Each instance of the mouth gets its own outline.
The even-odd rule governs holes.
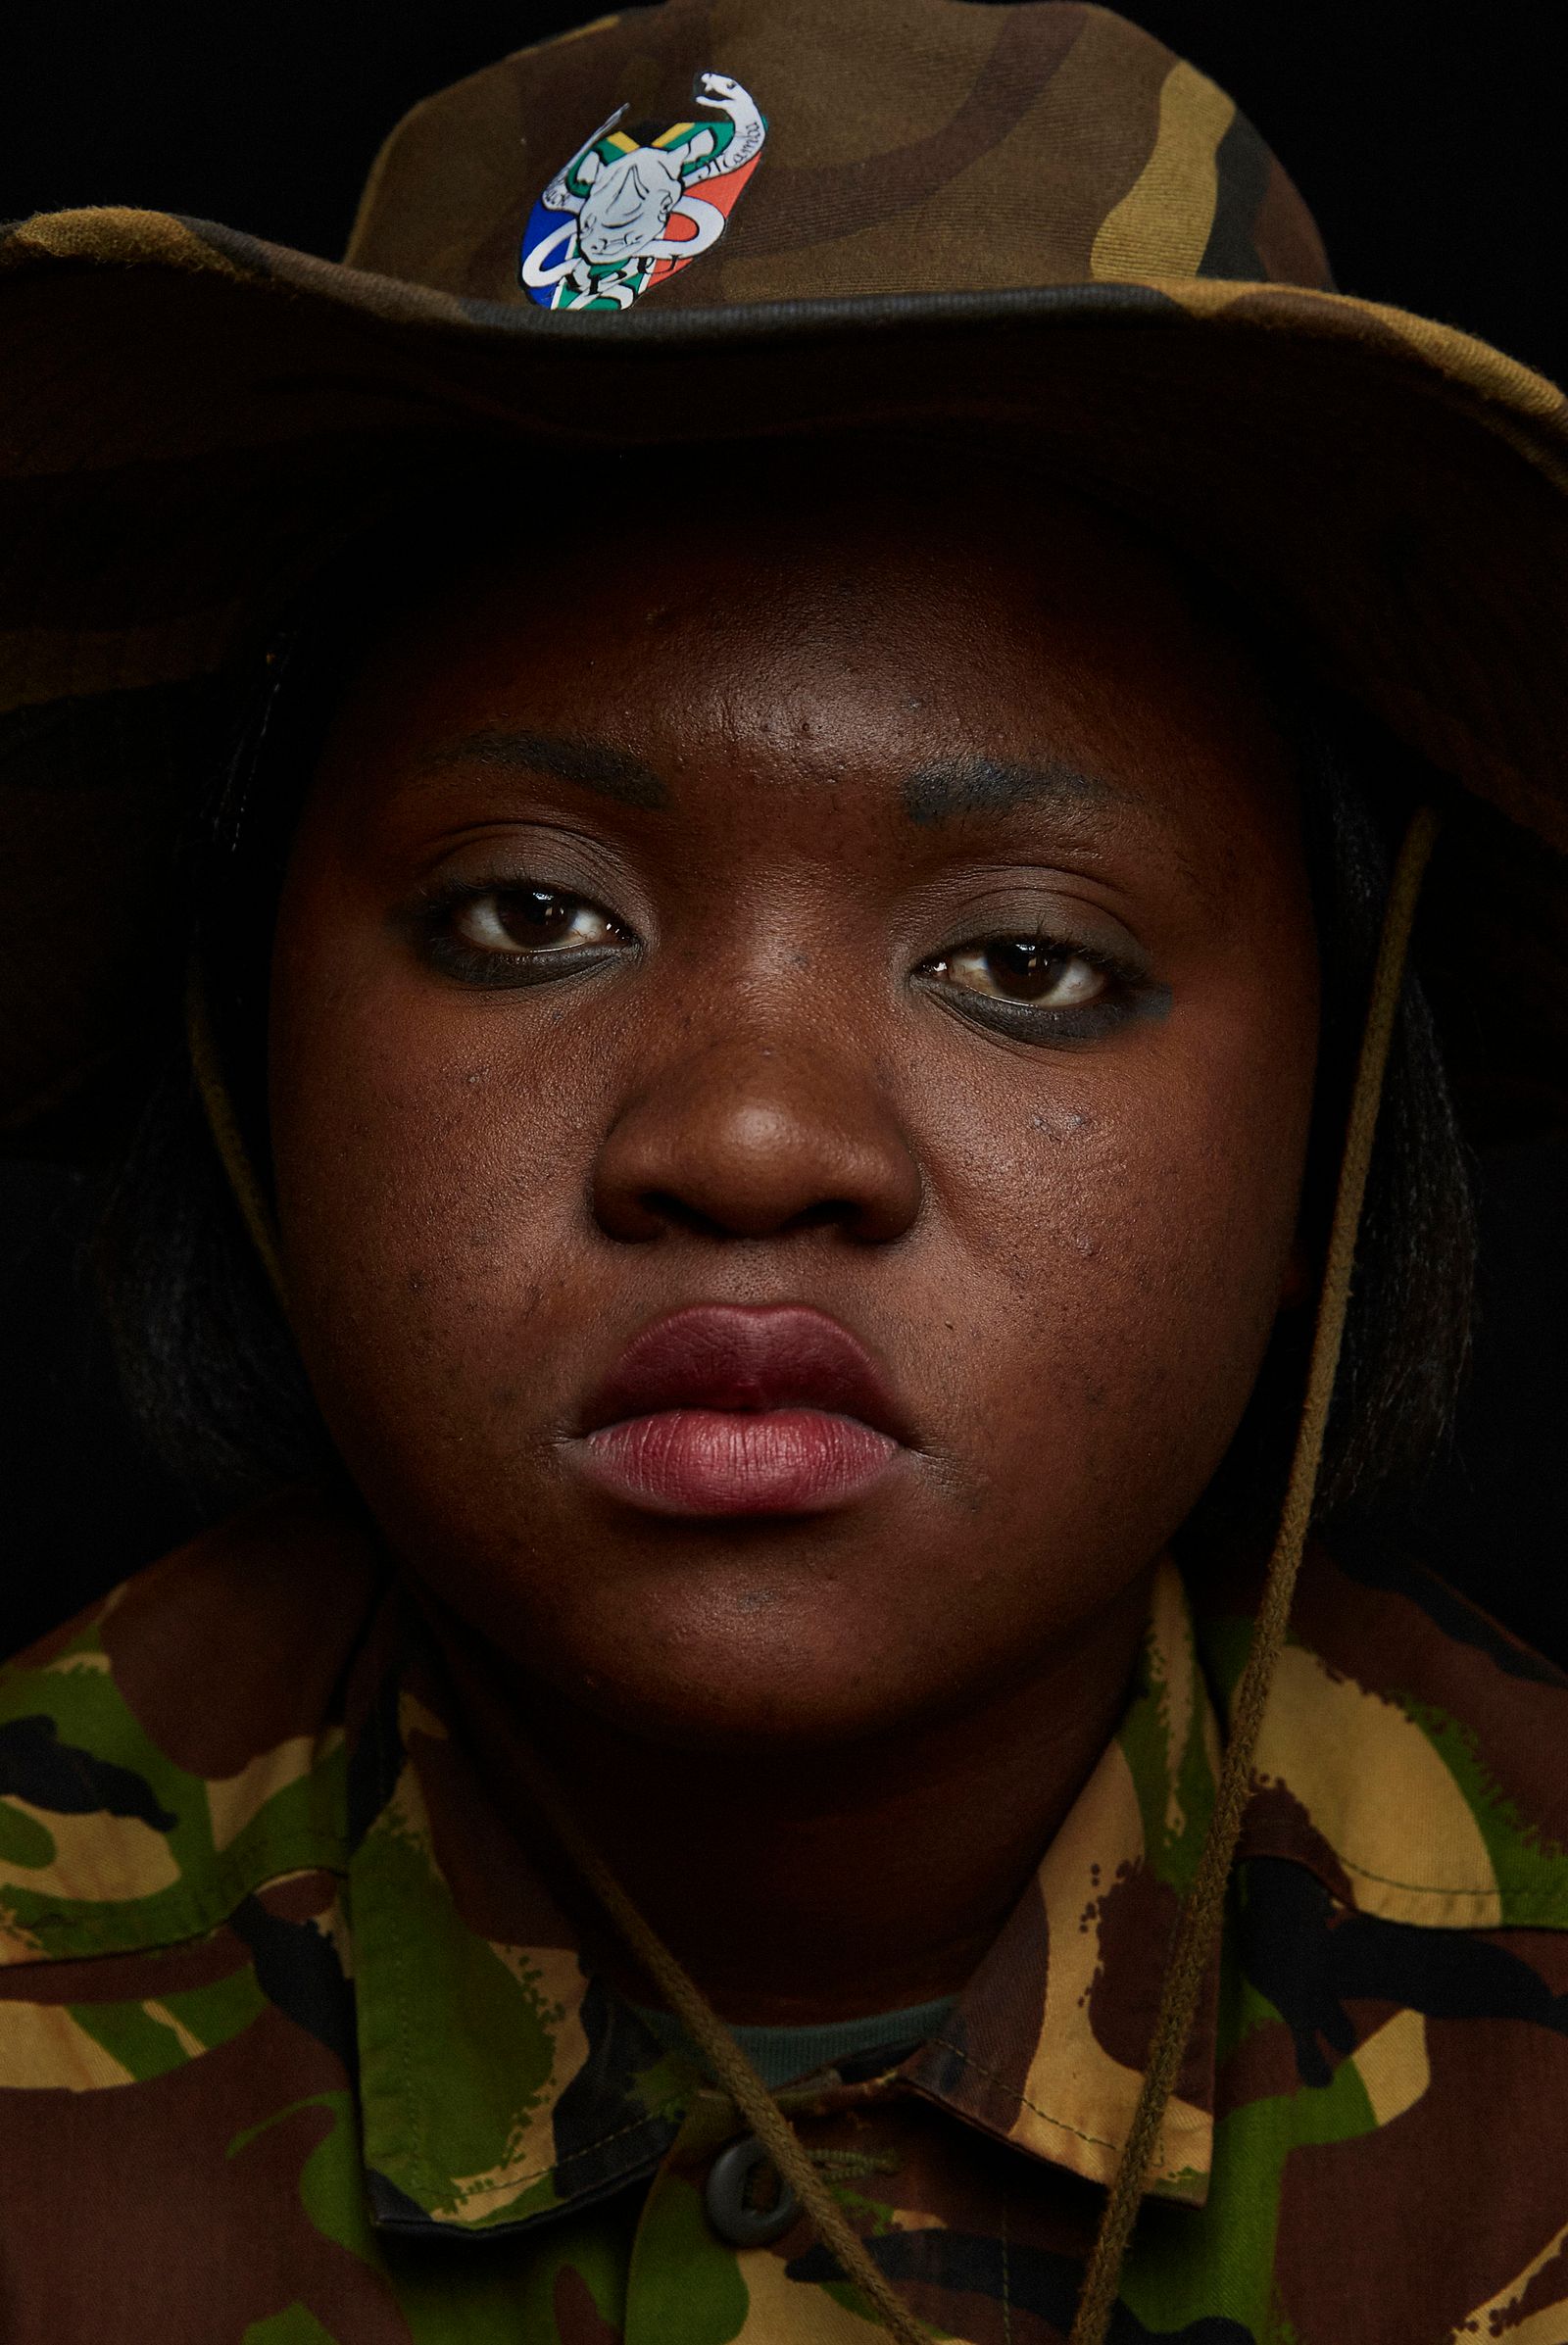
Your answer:
[[[880,1372],[862,1344],[834,1319],[807,1306],[697,1305],[670,1314],[635,1336],[587,1406],[578,1453],[588,1478],[607,1494],[647,1512],[682,1516],[802,1515],[826,1511],[866,1494],[910,1443],[910,1430]]]

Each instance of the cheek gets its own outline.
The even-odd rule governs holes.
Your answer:
[[[551,1007],[531,1005],[532,1048],[522,1053],[505,998],[479,1002],[404,980],[380,960],[312,954],[307,920],[304,944],[281,951],[274,975],[272,1145],[292,1323],[334,1432],[353,1454],[360,1442],[415,1450],[450,1432],[469,1440],[477,1415],[505,1406],[587,1234],[583,1198],[604,1106],[604,1060],[563,1048],[567,1023]]]
[[[935,1171],[973,1270],[942,1334],[958,1436],[999,1504],[1012,1491],[1037,1521],[1081,1509],[1081,1533],[1111,1539],[1140,1523],[1158,1540],[1176,1529],[1214,1473],[1243,1414],[1270,1340],[1293,1256],[1311,1099],[1314,1004],[1306,999],[1266,1033],[1221,1042],[1213,1033],[1148,1050],[1136,1081],[1110,1061],[1058,1059],[1040,1082],[1041,1099],[1022,1115],[997,1099]]]

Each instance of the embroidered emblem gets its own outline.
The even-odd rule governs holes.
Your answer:
[[[712,247],[761,154],[768,124],[749,93],[729,75],[705,72],[696,77],[693,97],[724,118],[714,122],[679,122],[646,144],[615,128],[628,109],[619,107],[547,186],[531,213],[521,243],[518,279],[535,303],[559,310],[619,311]]]

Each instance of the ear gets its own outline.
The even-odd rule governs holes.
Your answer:
[[[603,166],[601,157],[596,149],[591,147],[577,166],[577,175],[582,182],[591,186],[599,174]]]

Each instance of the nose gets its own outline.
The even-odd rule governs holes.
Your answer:
[[[921,1205],[921,1181],[916,1159],[901,1125],[867,1070],[829,1056],[737,1042],[696,1053],[650,1080],[623,1107],[601,1147],[594,1173],[594,1209],[601,1228],[616,1239],[639,1243],[674,1231],[756,1241],[826,1226],[861,1243],[890,1243],[909,1229]]]

